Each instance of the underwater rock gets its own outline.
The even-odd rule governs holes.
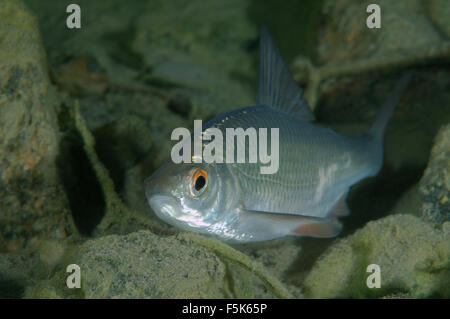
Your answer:
[[[44,240],[38,248],[38,253],[40,261],[44,263],[50,269],[60,264],[61,261],[66,250],[66,246],[63,242],[55,240]]]
[[[58,246],[53,242],[46,243],[33,258],[28,258],[26,263],[22,260],[15,283],[20,290],[11,292],[2,290],[0,275],[0,295],[11,295],[27,298],[229,298],[283,298],[302,297],[299,287],[289,287],[289,290],[273,276],[264,270],[258,262],[253,261],[243,254],[220,242],[190,233],[167,236],[155,235],[146,229],[126,235],[109,235],[85,241],[65,241]],[[80,289],[67,289],[66,282],[69,275],[66,271],[66,267],[73,263],[80,267],[81,278]],[[29,274],[33,269],[32,264],[39,273],[30,280]],[[54,255],[47,250],[53,246],[58,250]],[[0,274],[5,263],[0,261]]]
[[[423,9],[424,4],[421,0],[398,1],[380,0],[376,2],[381,8],[381,29],[369,29],[365,22],[369,14],[365,11],[370,2],[364,1],[358,2],[347,0],[337,2],[328,0],[323,4],[324,24],[319,34],[318,59],[320,63],[334,62],[342,60],[355,59],[371,56],[381,56],[393,51],[429,47],[443,40]]]
[[[44,240],[41,245],[47,251],[37,252],[31,247],[18,251],[0,254],[0,298],[22,298],[27,288],[35,285],[37,281],[46,279],[51,276],[51,272],[58,261],[58,256],[61,257],[61,251],[62,244],[55,242],[52,244],[48,243]],[[58,247],[57,251],[53,252],[51,250],[52,247]]]
[[[5,0],[0,7],[0,36],[1,40],[0,56],[0,128],[0,251],[16,251],[28,244],[37,245],[46,237],[62,238],[73,232],[66,197],[57,175],[55,162],[58,152],[59,133],[56,112],[58,101],[56,94],[49,81],[45,54],[42,44],[36,19],[31,15],[21,1]]]
[[[304,284],[305,295],[310,298],[375,298],[400,293],[405,293],[414,298],[433,297],[450,297],[448,282],[450,274],[450,234],[447,227],[442,230],[436,229],[429,224],[416,217],[408,215],[395,215],[371,222],[351,236],[335,243],[322,255],[306,278]],[[365,271],[370,264],[376,264],[380,266],[381,282],[381,287],[369,289],[366,284],[367,277],[371,274]]]
[[[246,299],[254,299],[252,298],[261,299],[274,298],[273,295],[255,274],[253,271],[244,268],[237,264],[233,262],[227,262],[226,265],[230,275],[229,279],[232,283],[231,287],[232,293],[233,298]],[[300,290],[296,287],[285,286],[292,295],[291,298],[303,298]]]
[[[369,1],[358,2],[345,0],[337,2],[324,0],[322,22],[319,32],[317,50],[317,67],[308,59],[303,56],[298,56],[293,63],[294,76],[303,83],[308,82],[304,96],[314,111],[319,100],[324,95],[331,95],[332,100],[341,97],[340,103],[330,103],[335,109],[327,114],[342,115],[341,108],[345,113],[344,118],[348,121],[358,122],[365,116],[376,113],[372,108],[368,110],[367,105],[373,104],[369,94],[359,91],[368,89],[367,81],[380,72],[390,72],[399,68],[429,65],[435,65],[448,59],[450,47],[450,43],[447,36],[443,35],[433,21],[433,17],[428,16],[430,7],[440,7],[443,3],[438,1],[434,2],[430,1],[425,4],[418,0],[392,2],[383,0],[377,3],[381,8],[381,29],[369,29],[364,23],[369,15],[366,11]],[[350,89],[354,93],[346,99],[346,94],[329,94],[335,91],[341,91],[348,92]],[[324,120],[319,109],[318,119]],[[447,17],[442,9],[440,16]]]
[[[73,258],[73,263],[79,264],[82,274],[81,287],[85,298],[223,298],[225,269],[223,265],[215,255],[202,248],[187,245],[174,237],[162,238],[154,235],[147,231],[140,231],[124,236],[111,235],[88,241],[79,248],[77,256]]]
[[[50,282],[46,281],[43,281],[33,286],[27,288],[24,293],[24,299],[63,299],[64,297],[57,288],[54,287]]]
[[[284,283],[295,298],[304,298],[300,288],[292,284],[288,275],[291,267],[296,267],[295,263],[303,251],[301,242],[296,237],[289,237],[265,242],[245,244],[233,245],[233,247],[249,256],[254,260],[260,263],[269,271]],[[235,290],[239,290],[242,297],[245,298],[251,290],[247,287],[252,279],[254,285],[261,285],[250,272],[244,269],[240,269],[230,264],[230,268],[233,270]],[[267,292],[264,294],[256,295],[251,297],[260,298],[266,298],[272,296]],[[263,286],[259,291],[264,291]]]
[[[236,245],[236,249],[240,250],[263,264],[268,269],[273,273],[281,276],[291,267],[293,262],[301,252],[301,247],[298,238],[292,237],[287,237],[285,238],[264,242],[252,244]]]
[[[354,130],[354,134],[361,134],[373,120],[385,98],[403,71],[398,72],[400,68],[417,68],[410,85],[403,95],[389,123],[386,133],[386,162],[396,171],[405,168],[426,166],[433,138],[441,125],[450,121],[447,103],[450,97],[447,92],[449,73],[445,63],[449,53],[450,44],[435,26],[429,12],[441,5],[439,1],[423,4],[421,0],[395,1],[380,0],[377,4],[381,7],[381,29],[369,29],[364,23],[369,15],[366,11],[367,1],[358,2],[346,0],[337,2],[326,0],[323,6],[323,23],[319,32],[317,53],[319,80],[320,94],[313,94],[318,102],[315,114],[322,123],[346,125],[364,124]],[[302,77],[301,72],[297,72],[296,77]],[[310,89],[309,84],[306,95]]]
[[[425,220],[438,224],[445,222],[450,220],[450,125],[447,125],[441,128],[435,139],[435,143],[431,151],[430,159],[428,165],[420,182],[420,190],[423,196],[422,214]]]
[[[25,287],[31,285],[32,283],[29,272],[34,267],[30,267],[30,263],[27,257],[16,252],[12,252],[10,253],[2,253],[0,256],[0,298],[21,298],[25,290]],[[36,267],[36,264],[31,265]]]

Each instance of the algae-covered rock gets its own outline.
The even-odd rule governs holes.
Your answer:
[[[273,273],[282,277],[287,270],[292,266],[292,264],[301,252],[301,242],[295,237],[291,236],[275,240],[252,244],[237,245],[235,248],[242,251],[246,254],[258,261]]]
[[[63,297],[63,293],[55,288],[65,283],[65,278],[61,277],[54,278],[54,274],[59,272],[63,267],[63,258],[66,253],[71,251],[70,247],[73,247],[74,242],[69,239],[44,239],[37,247],[31,246],[25,248],[19,251],[4,253],[0,254],[0,298],[52,298],[56,297],[56,293]],[[54,291],[54,295],[49,293]]]
[[[422,214],[425,219],[438,224],[445,222],[450,220],[450,125],[446,125],[445,127],[442,127],[435,139],[435,143],[431,151],[430,160],[422,178],[420,182],[420,190],[423,196]]]
[[[45,257],[42,261],[40,254],[29,248],[27,248],[20,251],[9,252],[0,254],[0,298],[22,298],[27,287],[34,285],[36,281],[43,279],[49,276],[51,269],[50,265],[46,264]]]
[[[15,252],[8,253],[4,253],[0,254],[0,298],[21,298],[25,290],[25,287],[32,284],[31,276],[36,275],[31,273],[34,269],[38,270],[41,265],[34,263],[30,263],[26,255]]]
[[[397,1],[382,0],[376,1],[381,9],[381,29],[369,29],[366,24],[366,20],[369,15],[366,10],[367,6],[374,2],[366,1],[356,1],[347,0],[335,2],[327,0],[323,7],[325,22],[320,34],[318,53],[320,62],[336,61],[384,54],[400,49],[405,51],[412,48],[421,48],[443,41],[441,37],[423,9],[424,4],[419,0]]]
[[[63,299],[64,297],[52,284],[47,281],[43,281],[38,284],[29,287],[25,290],[24,297],[26,299]]]
[[[448,229],[440,230],[434,228],[429,224],[416,217],[407,215],[394,215],[369,223],[353,235],[338,242],[329,248],[325,254],[319,259],[305,280],[304,285],[305,296],[314,298],[379,297],[400,293],[407,293],[412,297],[450,297],[450,292],[448,284],[450,276],[450,236]],[[366,272],[367,267],[372,264],[380,266],[381,282],[381,288],[367,288],[367,278],[371,273]]]
[[[81,287],[86,298],[219,298],[224,297],[224,281],[225,271],[223,265],[215,255],[202,248],[188,245],[173,237],[162,238],[154,235],[147,231],[141,231],[124,236],[111,235],[88,241],[80,247],[77,257],[70,261],[80,266],[82,276]]]
[[[9,264],[21,262],[14,273],[16,291],[0,291],[0,296],[11,296],[28,298],[225,298],[277,298],[303,297],[297,287],[286,287],[257,263],[245,255],[218,241],[189,233],[167,236],[155,235],[146,229],[126,235],[109,235],[89,240],[65,241],[59,245],[54,242],[48,242],[38,249],[39,254],[22,256],[15,254],[8,259]],[[80,266],[81,287],[69,289],[66,284],[71,275],[66,266],[74,264]],[[0,262],[0,274],[5,268],[5,262]],[[30,272],[37,272],[30,278]],[[0,289],[3,282],[0,275]],[[56,252],[49,252],[52,247]]]
[[[434,224],[438,227],[443,223],[450,220],[450,129],[450,125],[446,125],[441,128],[435,138],[428,163],[422,177],[419,182],[411,187],[397,202],[394,208],[392,209],[391,214],[408,214],[420,217],[426,221]]]
[[[57,176],[55,162],[58,152],[58,129],[56,111],[58,100],[48,78],[45,54],[41,41],[37,21],[19,0],[3,0],[0,6],[0,179],[0,250],[14,251],[29,243],[36,245],[45,237],[62,238],[72,231],[66,197]]]
[[[294,298],[303,298],[300,288],[291,285],[286,275],[287,271],[298,257],[301,251],[301,247],[298,238],[290,237],[264,242],[234,245],[234,248],[249,256],[259,263],[285,285]],[[272,295],[256,276],[250,271],[241,267],[232,262],[226,263],[233,274],[233,284],[235,295],[241,298],[265,298],[272,297]],[[253,288],[258,286],[258,289]]]

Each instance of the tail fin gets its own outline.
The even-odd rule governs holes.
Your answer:
[[[403,92],[407,87],[413,74],[413,70],[408,70],[398,81],[395,87],[386,100],[383,105],[380,111],[371,127],[368,131],[367,134],[379,138],[383,137],[384,131],[387,124]]]

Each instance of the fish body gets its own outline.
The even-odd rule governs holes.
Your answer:
[[[313,116],[306,103],[301,97],[301,91],[289,73],[267,30],[263,28],[260,46],[259,90],[256,105],[237,109],[211,120],[202,127],[203,132],[210,128],[219,129],[225,137],[227,128],[279,128],[279,170],[273,174],[261,174],[260,163],[249,163],[247,154],[245,163],[189,163],[175,164],[169,160],[146,181],[146,196],[149,204],[160,218],[182,229],[212,235],[224,240],[239,242],[262,241],[290,235],[321,237],[335,237],[342,227],[337,218],[348,214],[345,198],[350,187],[365,177],[376,175],[382,166],[383,156],[383,133],[390,116],[409,80],[410,74],[401,79],[383,107],[374,123],[367,133],[361,136],[345,136],[330,129],[309,123]],[[266,138],[271,142],[271,130]]]

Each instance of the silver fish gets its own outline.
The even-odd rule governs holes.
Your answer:
[[[341,225],[337,218],[349,214],[345,199],[350,187],[365,177],[376,175],[382,166],[383,156],[383,136],[386,125],[411,76],[411,71],[402,77],[386,101],[370,129],[362,136],[346,136],[310,123],[314,117],[307,104],[301,97],[301,90],[290,74],[267,30],[263,26],[260,41],[259,85],[256,105],[237,109],[217,117],[204,125],[202,131],[215,126],[225,134],[225,128],[279,128],[279,171],[271,175],[262,175],[257,164],[247,163],[210,163],[174,164],[170,159],[145,181],[145,193],[149,204],[157,215],[166,222],[182,229],[215,236],[223,240],[238,242],[262,241],[290,235],[321,237],[333,237],[339,234]]]

